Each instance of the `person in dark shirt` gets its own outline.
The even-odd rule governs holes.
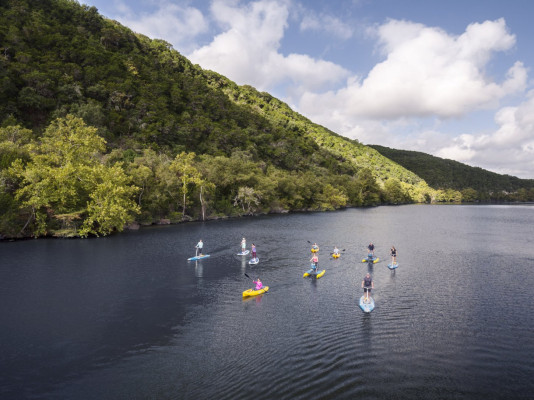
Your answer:
[[[369,302],[369,299],[371,291],[374,287],[374,283],[371,278],[370,273],[367,273],[363,280],[361,285],[364,290],[365,300],[365,302]]]

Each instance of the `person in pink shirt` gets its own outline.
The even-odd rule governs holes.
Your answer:
[[[255,291],[256,290],[261,290],[263,286],[262,282],[261,282],[260,278],[257,278],[257,280],[253,280],[253,283],[257,284],[256,285]]]

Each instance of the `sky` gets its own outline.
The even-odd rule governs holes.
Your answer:
[[[247,84],[272,95],[287,103],[292,109],[337,133],[365,144],[376,144],[398,149],[419,151],[503,174],[534,179],[534,22],[534,1],[528,0],[188,0],[78,0],[82,4],[96,7],[101,14],[151,38],[163,39],[195,64],[223,75],[240,85]]]

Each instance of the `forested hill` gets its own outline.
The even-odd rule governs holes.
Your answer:
[[[0,235],[7,237],[50,235],[69,236],[105,235],[135,221],[142,224],[165,223],[243,214],[300,210],[329,210],[343,207],[421,201],[461,200],[461,193],[434,191],[418,176],[369,147],[335,134],[294,112],[284,103],[249,86],[239,86],[222,76],[194,65],[164,41],[150,39],[100,15],[96,8],[84,6],[73,0],[5,0],[0,3]]]
[[[453,160],[436,157],[422,152],[399,150],[377,145],[369,145],[386,157],[396,162],[421,177],[432,187],[438,189],[452,189],[462,191],[470,188],[482,194],[494,192],[496,197],[504,192],[511,193],[519,193],[517,200],[524,201],[531,199],[534,188],[534,179],[522,179],[508,175],[503,175],[488,171],[478,167],[472,167]]]

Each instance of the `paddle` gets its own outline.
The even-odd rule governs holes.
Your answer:
[[[250,279],[254,282],[253,278],[249,278],[251,277],[246,273],[244,273],[245,276]],[[265,289],[264,288],[263,286],[262,289],[259,290]],[[263,292],[266,293],[268,292]]]
[[[340,249],[340,252],[344,252],[345,250],[346,249],[342,249],[341,251]],[[334,254],[334,252],[331,252],[330,255]]]

